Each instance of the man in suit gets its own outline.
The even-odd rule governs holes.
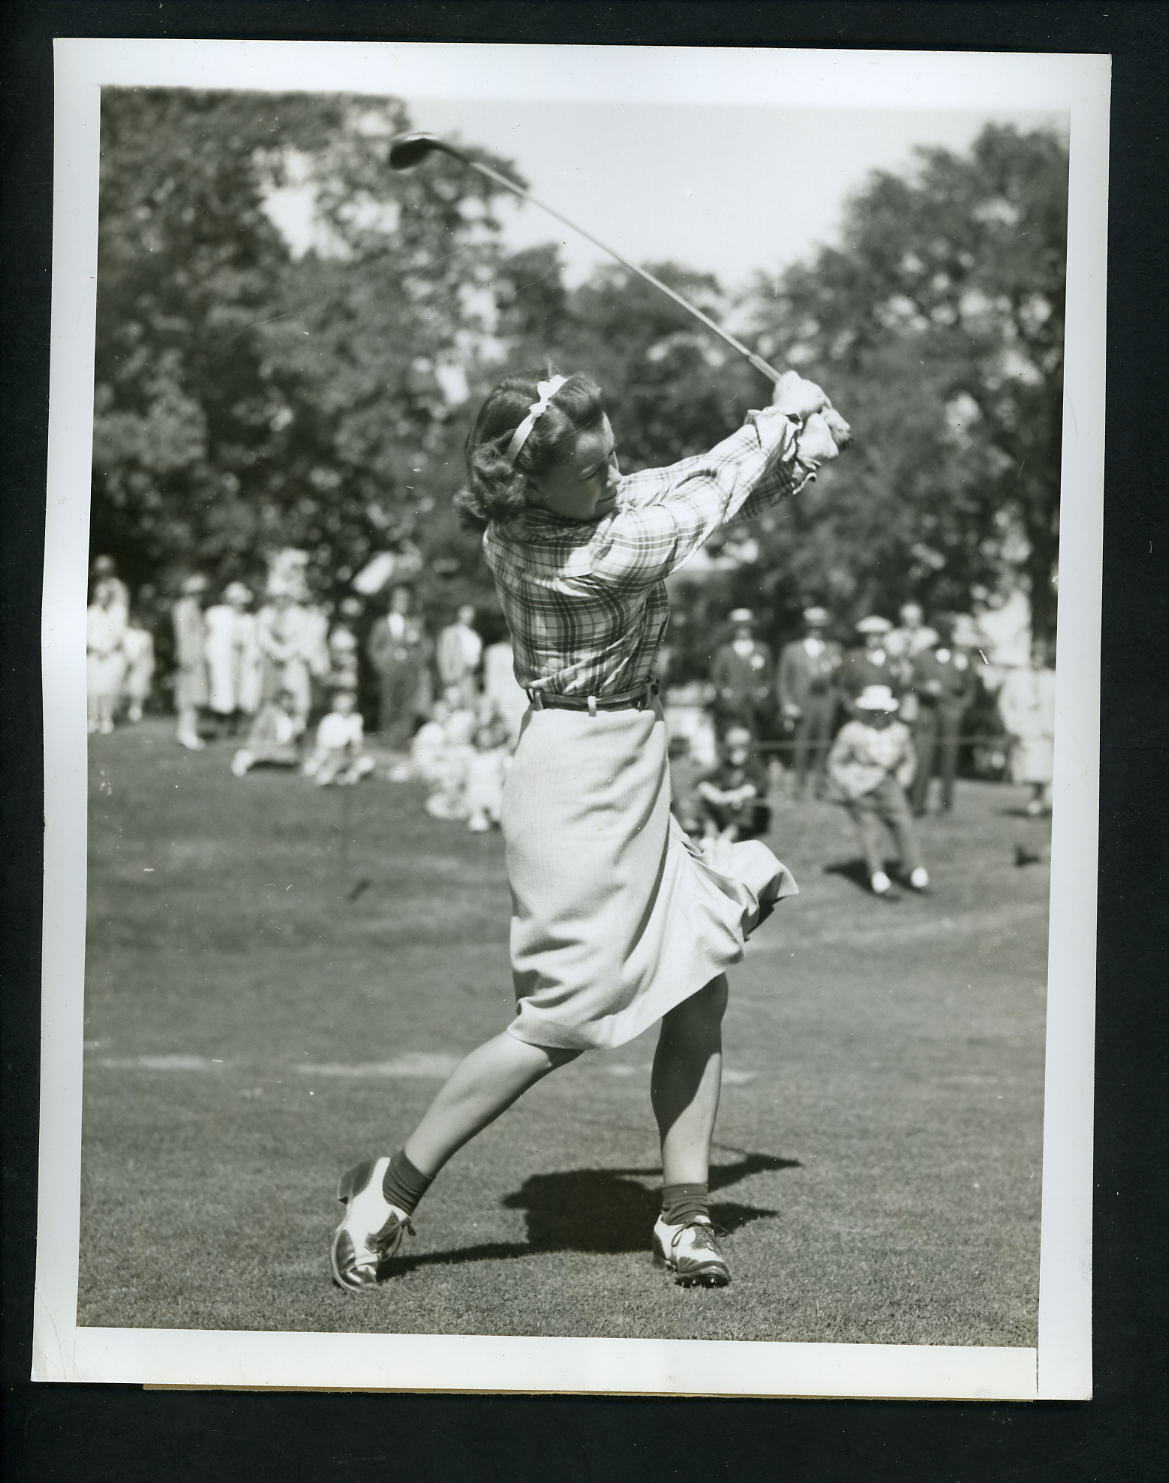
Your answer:
[[[920,817],[927,812],[931,779],[936,768],[941,784],[941,812],[951,811],[963,722],[974,695],[975,677],[968,655],[954,645],[954,622],[949,617],[936,621],[936,643],[918,653],[913,662],[910,683],[917,705],[913,728],[918,765],[911,792],[911,804],[915,815]]]
[[[772,702],[771,683],[773,660],[769,648],[755,639],[754,616],[748,608],[737,608],[730,613],[731,639],[715,652],[710,677],[714,690],[714,715],[720,734],[733,724],[746,725],[757,739],[766,729]]]
[[[413,614],[412,594],[407,587],[396,587],[391,591],[388,612],[374,623],[368,639],[368,656],[379,681],[378,732],[383,744],[393,750],[406,752],[419,718],[428,705],[427,682],[428,647],[421,623]]]
[[[801,638],[785,644],[781,652],[777,675],[777,689],[782,721],[791,742],[791,764],[795,773],[797,796],[805,797],[813,780],[818,791],[821,784],[838,701],[835,683],[841,659],[839,646],[824,636],[831,617],[823,607],[811,606],[803,612],[804,633]]]
[[[918,655],[933,648],[939,642],[936,629],[925,624],[923,607],[915,601],[908,601],[899,608],[900,624],[889,632],[885,641],[885,647],[894,660],[894,672],[902,693],[900,718],[912,727],[917,717],[917,698],[911,688],[913,665]]]
[[[900,686],[895,657],[888,651],[887,638],[892,626],[888,620],[878,615],[870,615],[860,620],[855,627],[860,643],[844,653],[838,676],[838,691],[841,702],[851,716],[854,712],[856,698],[868,687],[874,685],[888,686],[899,699]]]

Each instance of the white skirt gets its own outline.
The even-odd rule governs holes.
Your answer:
[[[509,1033],[532,1045],[574,1049],[613,1047],[629,1041],[742,957],[746,938],[782,897],[798,892],[791,874],[762,842],[724,843],[700,851],[685,835],[671,813],[666,727],[660,706],[597,712],[548,708],[528,711],[505,789],[502,822],[512,900],[511,953],[518,1012]]]

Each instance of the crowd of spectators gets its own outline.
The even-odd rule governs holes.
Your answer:
[[[933,811],[945,816],[953,810],[961,759],[998,753],[995,770],[1032,789],[1025,811],[1033,816],[1048,812],[1053,755],[1054,677],[1046,645],[1035,642],[1029,663],[991,664],[972,618],[941,613],[928,622],[921,605],[909,600],[900,607],[897,623],[876,612],[862,617],[845,634],[825,607],[813,603],[802,611],[800,630],[779,647],[778,657],[758,636],[755,614],[741,607],[727,615],[724,641],[714,648],[703,694],[712,752],[697,769],[683,744],[676,745],[676,807],[684,826],[706,838],[743,838],[767,830],[774,798],[796,803],[813,797],[842,804],[855,826],[870,888],[890,901],[897,896],[882,862],[887,830],[901,862],[903,883],[924,892],[930,883],[914,821]]]
[[[473,605],[461,604],[432,630],[407,585],[392,586],[379,601],[348,594],[331,606],[313,599],[302,576],[273,572],[259,593],[235,579],[216,589],[202,572],[187,575],[170,609],[165,635],[139,616],[110,556],[94,560],[86,626],[89,731],[100,735],[139,721],[152,702],[173,711],[176,743],[193,751],[225,738],[234,740],[231,769],[242,778],[258,766],[294,769],[321,786],[353,784],[371,775],[423,783],[429,815],[483,832],[497,824],[504,776],[528,702],[513,676],[510,645],[486,640]],[[912,822],[935,807],[943,815],[953,810],[960,759],[978,743],[970,728],[1000,730],[1002,766],[1029,790],[1028,813],[1048,812],[1053,750],[1054,676],[1044,644],[1034,644],[1030,664],[990,665],[971,620],[942,613],[927,620],[919,602],[902,604],[896,622],[875,612],[842,629],[824,605],[807,605],[798,630],[774,650],[759,638],[755,613],[740,607],[728,613],[723,641],[713,648],[703,697],[708,743],[677,768],[676,808],[685,826],[707,840],[749,838],[768,831],[774,798],[835,800],[849,809],[867,862],[878,859],[881,826],[891,831],[909,881],[927,880]],[[158,648],[170,658],[162,677],[170,706],[158,687]],[[689,747],[681,727],[673,751],[680,765]],[[883,871],[871,869],[870,884],[883,893]]]

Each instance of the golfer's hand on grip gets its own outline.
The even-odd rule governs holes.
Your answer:
[[[847,423],[834,408],[821,387],[789,370],[781,376],[775,387],[772,404],[786,414],[800,417],[805,421],[798,440],[801,460],[814,465],[835,457],[851,440],[851,431]]]
[[[773,390],[772,405],[784,413],[805,419],[831,405],[823,389],[813,382],[802,377],[796,371],[787,371],[781,375]]]

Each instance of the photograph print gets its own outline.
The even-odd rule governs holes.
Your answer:
[[[58,212],[80,208],[78,240],[58,245],[45,631],[47,870],[64,872],[46,919],[46,1063],[70,1081],[44,1126],[37,1366],[41,1378],[433,1388],[1033,1397],[1047,1311],[1058,1394],[1086,1394],[1086,1135],[1070,1187],[1045,1182],[1045,1153],[1091,1128],[1077,1077],[1090,1062],[1094,896],[1062,865],[1069,848],[1093,850],[1099,501],[1095,414],[1069,422],[1068,386],[1102,387],[1068,203],[1091,254],[1104,236],[1104,193],[1082,162],[1106,151],[1107,71],[1093,58],[822,53],[615,48],[67,42],[58,46]],[[1089,144],[1073,128],[1077,77],[1094,97]],[[89,318],[64,330],[69,292]]]

